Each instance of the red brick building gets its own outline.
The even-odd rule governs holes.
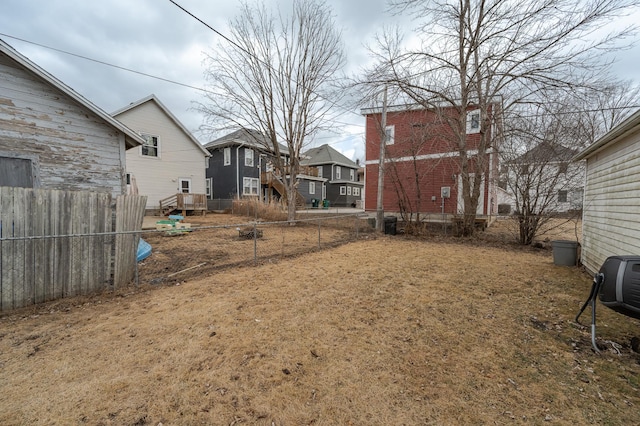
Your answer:
[[[461,169],[456,137],[451,126],[455,125],[453,108],[437,111],[414,107],[388,107],[386,125],[387,143],[386,147],[383,207],[385,212],[396,213],[444,214],[453,215],[463,212]],[[376,211],[381,131],[381,109],[363,109],[366,120],[365,179],[365,211]],[[498,166],[498,158],[494,140],[495,124],[490,116],[487,124],[489,147],[486,154],[481,158],[483,171],[480,197],[477,211],[477,215],[489,215],[497,213],[496,181]],[[466,134],[467,150],[472,161],[478,161],[477,149],[480,138],[480,111],[470,108],[467,113]]]

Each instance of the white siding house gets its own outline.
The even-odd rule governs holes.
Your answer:
[[[574,161],[586,160],[586,172],[583,208],[582,262],[591,273],[597,272],[608,256],[617,255],[640,255],[640,110],[634,114],[575,157]]]
[[[163,104],[153,94],[112,113],[115,117],[140,134],[146,143],[135,149],[127,151],[126,158],[127,171],[131,185],[136,186],[139,194],[147,196],[147,210],[157,210],[160,206],[160,201],[178,193],[206,194],[206,162],[210,154]]]
[[[0,186],[110,193],[114,197],[126,193],[125,170],[125,150],[139,146],[144,141],[134,132],[4,42],[0,39]]]

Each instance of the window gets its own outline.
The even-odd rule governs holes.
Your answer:
[[[224,166],[230,165],[231,163],[231,149],[232,148],[228,147],[223,149],[225,150],[223,151],[224,155]]]
[[[323,168],[322,166],[318,166],[317,168],[318,172],[318,177],[322,178],[323,176]]]
[[[153,136],[144,134],[141,135],[145,141],[141,148],[141,155],[144,156],[155,157],[159,157],[159,139],[157,136]]]
[[[258,194],[259,183],[259,179],[255,178],[249,178],[245,177],[244,179],[243,177],[243,194],[246,195],[253,195],[257,196]]]
[[[244,160],[245,166],[249,167],[253,167],[254,163],[254,152],[252,149],[246,148],[244,150],[245,156]]]
[[[129,185],[131,184],[131,173],[126,173],[126,184]]]
[[[346,195],[346,186],[340,186],[340,195]]]
[[[347,194],[349,197],[352,193],[352,187],[348,186],[347,187]]]
[[[205,190],[206,196],[208,199],[212,199],[212,179],[214,178],[207,178],[205,181]]]
[[[340,166],[336,166],[335,173],[335,178],[338,180],[342,179],[341,178],[341,168]]]
[[[477,110],[467,112],[467,124],[466,129],[467,133],[479,133],[480,129],[480,112],[481,111]]]
[[[353,190],[353,195],[356,196],[360,196],[360,188],[356,187],[354,187]]]
[[[568,194],[567,190],[559,190],[558,193],[558,201],[559,203],[563,203],[567,202],[567,194]]]
[[[390,125],[385,127],[385,144],[390,145],[394,144],[395,140],[395,127],[394,125]]]
[[[311,195],[315,195],[316,187],[315,182],[309,182],[309,194]]]
[[[207,170],[210,166],[210,157],[206,157],[205,160],[205,168],[207,168]]]
[[[350,169],[350,179],[351,181],[355,181],[355,171],[354,169]]]

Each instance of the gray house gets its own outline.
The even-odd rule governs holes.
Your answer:
[[[247,197],[259,197],[263,200],[271,199],[262,183],[262,174],[272,170],[272,164],[275,154],[269,146],[269,143],[260,132],[248,129],[240,129],[208,143],[204,146],[211,155],[206,172],[207,185],[210,189],[207,196],[211,210],[228,207],[232,199]],[[288,151],[285,146],[279,145],[280,155],[286,159]]]
[[[364,182],[358,179],[363,175],[358,172],[360,166],[333,148],[326,144],[310,149],[304,153],[301,160],[301,164],[308,167],[317,169],[318,178],[327,179],[322,190],[321,198],[328,200],[331,206],[342,207],[353,207],[360,206],[362,201]]]
[[[611,130],[592,145],[574,157],[574,161],[586,161],[586,174],[584,190],[581,261],[591,273],[595,273],[609,256],[618,255],[640,255],[640,110]]]
[[[144,141],[141,137],[4,42],[0,39],[0,186],[103,192],[111,193],[115,197],[126,193],[125,150],[141,145]]]

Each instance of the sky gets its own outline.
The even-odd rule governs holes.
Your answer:
[[[203,53],[225,40],[167,0],[109,0],[96,2],[83,0],[0,0],[0,37],[21,53],[109,114],[153,93],[185,126],[203,144],[211,140],[212,136],[198,131],[204,117],[193,109],[193,101],[203,101],[201,92],[188,86],[204,88]],[[335,13],[337,27],[342,31],[347,59],[346,74],[355,74],[371,61],[365,47],[383,27],[399,23],[406,29],[410,24],[410,20],[387,13],[386,0],[326,0]],[[364,160],[364,119],[358,108],[350,107],[342,111],[332,133],[319,134],[308,147],[327,143],[353,160]],[[234,0],[176,0],[180,5],[226,36],[230,34],[227,22],[239,13],[239,2]],[[615,69],[620,78],[635,79],[640,59],[640,45],[622,54]],[[180,83],[174,84],[61,53],[32,43],[43,45],[110,64]],[[266,4],[286,10],[290,9],[292,0],[264,0]],[[630,17],[625,22],[638,22],[636,18]]]

